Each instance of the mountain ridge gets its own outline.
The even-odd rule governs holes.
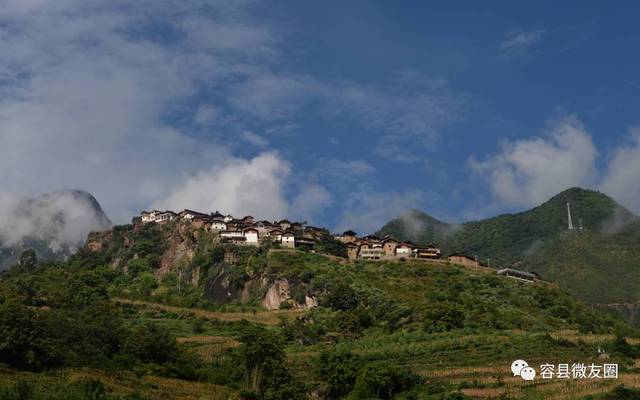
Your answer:
[[[407,229],[402,217],[389,221],[376,233],[381,236],[390,235],[402,240],[411,240],[419,243],[434,242],[442,248],[444,254],[460,252],[475,256],[495,267],[517,267],[538,273],[544,278],[557,282],[562,287],[584,301],[598,303],[640,301],[640,273],[634,266],[640,264],[640,250],[636,250],[640,237],[640,219],[613,199],[600,192],[578,188],[570,188],[554,196],[547,201],[529,210],[456,225],[457,229],[450,235],[433,235],[438,229],[429,229],[429,225],[434,218],[425,213],[417,214],[412,209],[411,216],[428,215],[427,219],[412,221],[411,229]],[[566,202],[571,203],[573,220],[576,230],[570,231],[568,227]],[[615,283],[611,289],[602,290],[604,285]],[[421,224],[424,229],[416,231],[414,226]]]

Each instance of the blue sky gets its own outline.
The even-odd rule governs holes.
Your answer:
[[[424,2],[168,1],[112,2],[64,0],[0,0],[0,131],[1,188],[12,195],[32,195],[69,186],[92,191],[113,219],[123,223],[140,210],[148,207],[193,208],[272,217],[291,216],[338,230],[352,228],[369,232],[409,208],[419,208],[447,221],[461,221],[530,208],[571,185],[600,189],[640,213],[640,137],[638,109],[640,102],[639,49],[640,31],[634,18],[639,7],[631,2],[609,6],[581,1],[580,6],[550,2]]]

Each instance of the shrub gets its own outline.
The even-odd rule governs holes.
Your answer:
[[[461,307],[453,303],[447,302],[440,302],[431,305],[426,311],[424,317],[424,327],[427,332],[445,332],[454,329],[462,328],[464,324],[464,313]]]
[[[141,326],[134,328],[129,334],[124,345],[124,349],[126,353],[134,356],[143,362],[160,364],[175,360],[178,354],[178,350],[175,338],[164,328],[154,324],[146,324]]]
[[[392,399],[395,395],[408,390],[421,383],[421,378],[410,371],[406,369],[396,367],[386,364],[369,364],[360,370],[356,379],[354,390],[354,394],[359,398],[369,398],[374,397],[382,399]]]
[[[294,400],[306,398],[304,388],[295,381],[286,367],[286,358],[283,350],[285,341],[279,335],[260,326],[248,326],[239,337],[241,345],[237,351],[237,364],[240,368],[240,372],[248,392],[258,394],[262,400]]]
[[[358,297],[356,292],[350,286],[345,283],[341,283],[331,288],[324,301],[327,306],[335,310],[345,311],[355,309],[358,304]]]
[[[337,351],[326,351],[321,354],[317,364],[317,372],[321,379],[329,385],[329,394],[331,398],[340,398],[350,393],[354,387],[358,373],[363,364],[362,360],[357,356],[347,351],[335,350]]]

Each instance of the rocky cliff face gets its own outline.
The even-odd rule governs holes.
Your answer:
[[[176,221],[166,224],[145,224],[135,221],[132,225],[116,226],[112,230],[90,233],[83,250],[106,261],[111,268],[120,268],[127,272],[133,263],[138,268],[148,268],[160,280],[171,273],[175,274],[182,284],[200,288],[204,297],[221,304],[233,302],[259,304],[270,310],[289,308],[311,308],[317,306],[314,296],[292,295],[299,283],[271,275],[268,264],[268,250],[249,246],[239,247],[220,243],[218,236],[188,221]]]

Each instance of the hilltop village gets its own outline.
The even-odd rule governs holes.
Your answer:
[[[441,251],[435,244],[419,245],[406,241],[399,241],[389,236],[382,238],[372,235],[358,237],[356,232],[350,230],[333,236],[327,229],[309,225],[305,222],[294,222],[284,219],[279,221],[255,220],[253,216],[248,215],[238,219],[230,214],[224,215],[218,211],[208,214],[186,209],[178,213],[171,211],[141,211],[140,222],[163,224],[178,220],[187,222],[211,232],[217,233],[222,242],[243,246],[260,246],[267,242],[278,245],[282,248],[313,251],[316,241],[323,236],[329,235],[345,245],[348,260],[399,261],[410,259],[438,261],[443,259]],[[448,255],[446,262],[470,268],[492,270],[483,265],[474,257],[460,253]],[[496,273],[529,282],[536,280],[536,275],[528,272],[507,268],[497,270]]]

